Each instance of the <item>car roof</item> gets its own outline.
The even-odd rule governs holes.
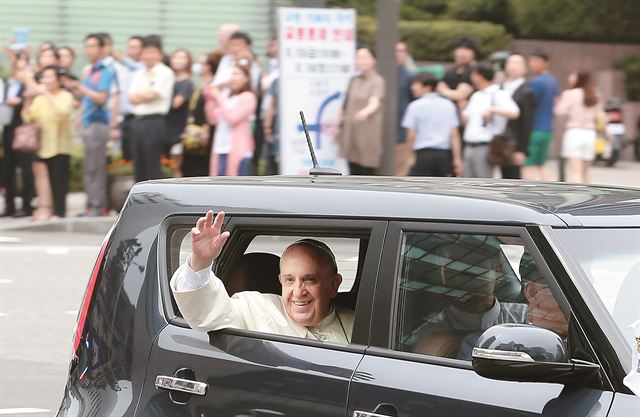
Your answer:
[[[131,193],[153,193],[166,196],[169,204],[174,203],[184,211],[193,211],[185,208],[209,207],[235,213],[288,215],[333,216],[475,222],[503,224],[535,224],[561,227],[640,227],[640,189],[633,188],[548,182],[529,182],[517,180],[365,176],[261,176],[257,177],[208,177],[156,180],[137,184]]]

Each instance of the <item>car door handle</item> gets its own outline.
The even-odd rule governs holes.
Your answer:
[[[398,413],[396,408],[393,404],[385,403],[381,403],[376,406],[373,412],[361,411],[354,410],[353,417],[398,417]]]
[[[387,415],[373,412],[359,411],[357,411],[357,410],[353,412],[353,417],[392,417]]]
[[[181,378],[160,375],[156,377],[155,386],[159,388],[173,391],[177,391],[195,395],[204,396],[208,388],[208,384],[190,380]]]

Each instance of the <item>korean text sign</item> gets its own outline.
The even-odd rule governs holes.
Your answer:
[[[337,145],[334,139],[348,82],[354,71],[356,32],[356,15],[353,9],[281,8],[279,12],[279,59],[280,65],[279,92],[279,111],[281,134],[280,145],[281,159],[280,170],[282,174],[293,175],[306,175],[312,166],[311,160],[299,117],[299,110],[304,111],[319,165],[334,168],[346,173],[346,162],[337,158]]]

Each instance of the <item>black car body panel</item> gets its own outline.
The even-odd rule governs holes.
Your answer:
[[[535,415],[625,416],[638,407],[638,397],[631,396],[620,384],[603,382],[603,390],[590,387],[574,388],[552,383],[518,383],[490,380],[475,374],[469,365],[416,359],[414,355],[383,355],[391,330],[389,317],[382,319],[383,329],[373,330],[366,340],[344,347],[295,342],[271,335],[225,330],[209,334],[195,333],[174,317],[169,316],[159,277],[166,275],[158,261],[160,227],[169,216],[198,216],[210,209],[238,216],[261,218],[295,217],[299,219],[354,219],[385,222],[428,222],[445,224],[503,226],[546,230],[589,227],[640,227],[640,192],[636,189],[498,180],[423,179],[371,177],[274,177],[207,178],[152,181],[135,185],[113,229],[88,312],[83,339],[71,363],[63,400],[57,416],[201,416],[283,415],[350,416],[355,411],[373,412],[379,405],[393,404],[398,416],[433,415],[524,416]],[[209,384],[207,396],[179,404],[153,385],[157,375],[174,375],[181,367],[192,368],[197,378]],[[595,342],[591,350],[604,349],[609,353],[598,353],[605,377],[619,378],[622,366],[613,346],[622,342]],[[395,266],[387,264],[383,255],[370,288],[370,302],[380,299],[380,290],[394,280]],[[531,238],[554,275],[582,279],[564,271],[571,267],[554,261],[543,252],[555,250],[553,244],[541,249],[538,240],[553,239],[541,232]],[[557,288],[571,300],[586,295],[575,282],[570,293],[562,284]],[[600,328],[596,317],[587,316],[594,322],[582,323],[579,332],[590,333],[592,328]],[[372,323],[389,313],[374,309],[370,319]],[[600,330],[600,338],[607,339],[613,333]]]

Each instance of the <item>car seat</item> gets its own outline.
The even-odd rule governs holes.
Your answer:
[[[229,279],[225,284],[228,294],[232,295],[237,292],[246,291],[257,291],[262,293],[281,294],[281,285],[278,278],[280,272],[279,267],[280,257],[271,253],[255,252],[244,254],[238,262]]]

